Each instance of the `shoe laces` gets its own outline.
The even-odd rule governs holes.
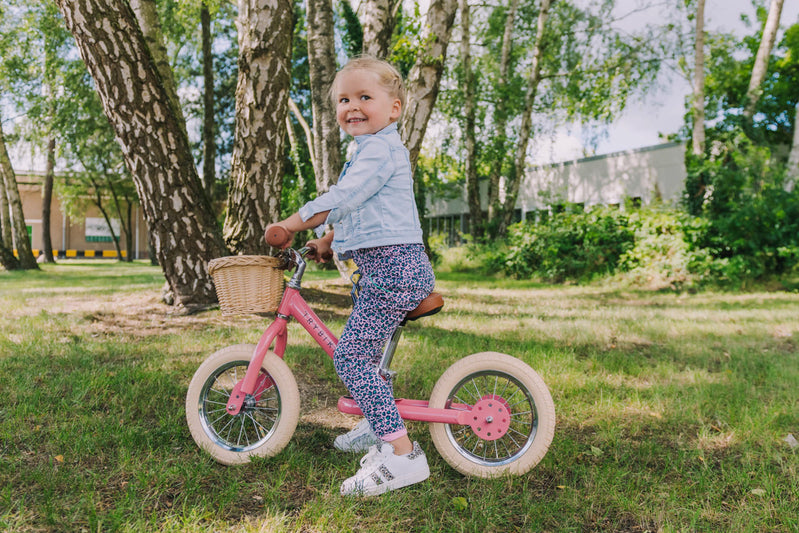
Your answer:
[[[383,456],[382,449],[382,443],[379,443],[370,447],[369,450],[365,456],[361,458],[360,463],[361,467],[364,468],[374,465],[374,464],[382,462]]]

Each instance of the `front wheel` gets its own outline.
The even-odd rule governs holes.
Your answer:
[[[545,455],[553,438],[555,425],[555,409],[549,390],[541,377],[525,363],[509,355],[493,352],[484,352],[468,356],[453,364],[439,379],[432,392],[429,403],[430,408],[470,409],[475,415],[472,425],[459,425],[431,423],[430,430],[433,442],[440,455],[456,470],[466,475],[487,478],[497,477],[506,474],[523,475],[533,468]]]
[[[298,387],[290,370],[283,360],[271,352],[264,358],[253,394],[248,396],[238,414],[232,416],[227,413],[226,405],[235,386],[243,380],[255,347],[251,344],[240,344],[221,349],[210,356],[196,371],[190,383],[186,399],[186,417],[191,434],[196,443],[217,461],[229,465],[249,462],[252,456],[270,457],[280,452],[292,437],[298,421],[300,405]]]

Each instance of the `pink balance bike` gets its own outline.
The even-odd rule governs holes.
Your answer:
[[[290,369],[283,360],[287,345],[287,322],[294,318],[332,359],[337,339],[301,297],[301,283],[306,266],[305,256],[311,248],[289,249],[282,252],[283,269],[295,271],[285,289],[274,320],[263,333],[257,345],[239,344],[218,350],[202,363],[191,380],[186,399],[186,416],[193,439],[217,461],[227,465],[245,463],[255,456],[273,457],[284,448],[294,433],[299,418],[300,402],[298,387]],[[483,352],[467,356],[450,366],[437,381],[428,400],[396,399],[400,415],[407,420],[429,422],[433,443],[444,460],[464,475],[488,478],[509,474],[520,475],[527,473],[544,457],[553,438],[555,423],[554,404],[548,388],[538,373],[517,358],[496,352]],[[396,374],[389,368],[405,323],[437,313],[443,306],[443,298],[434,292],[409,314],[386,344],[378,372],[388,381]],[[346,414],[363,415],[351,397],[341,397],[337,409]]]

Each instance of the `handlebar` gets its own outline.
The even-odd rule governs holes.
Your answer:
[[[288,247],[293,239],[294,234],[284,227],[277,224],[270,224],[265,231],[265,241],[271,246],[282,249]],[[317,253],[317,246],[314,244],[309,244],[304,248],[308,249],[300,255],[304,256],[308,255],[312,258],[315,258]],[[320,257],[324,261],[330,260],[333,256],[332,252],[327,252]]]
[[[291,241],[294,235],[282,226],[275,224],[270,224],[265,231],[265,241],[271,246],[278,248],[285,248]]]

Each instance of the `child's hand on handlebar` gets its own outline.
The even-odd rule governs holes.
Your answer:
[[[308,257],[319,263],[325,262],[329,260],[333,257],[333,253],[331,249],[329,240],[324,238],[310,240],[305,244],[310,250]]]

